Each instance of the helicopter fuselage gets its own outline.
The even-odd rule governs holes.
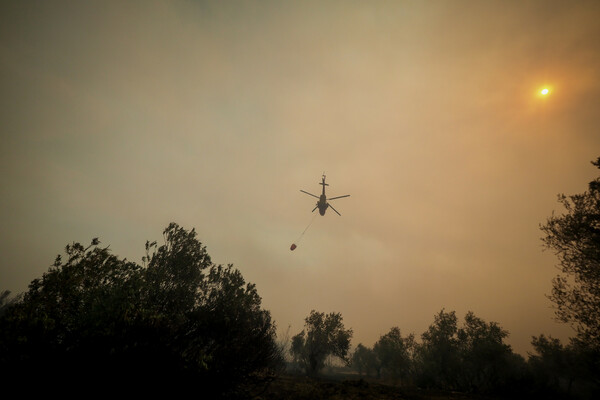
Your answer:
[[[319,200],[316,204],[319,210],[320,215],[323,216],[324,216],[326,211],[328,207],[327,199],[325,194],[322,194],[319,199]]]
[[[329,205],[328,205],[326,196],[325,191],[325,186],[329,186],[325,182],[325,175],[323,175],[321,184],[319,185],[322,185],[322,193],[319,198],[319,200],[316,204],[319,210],[320,216],[324,216],[327,209]]]

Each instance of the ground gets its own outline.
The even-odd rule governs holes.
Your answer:
[[[265,392],[259,395],[256,399],[265,400],[351,400],[357,399],[374,400],[423,400],[427,399],[436,400],[484,400],[484,397],[453,392],[427,391],[416,389],[407,389],[375,382],[357,377],[348,378],[332,377],[325,377],[313,378],[300,375],[287,374],[281,376],[270,384]]]

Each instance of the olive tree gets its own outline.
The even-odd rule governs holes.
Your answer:
[[[373,349],[380,364],[381,374],[395,381],[405,379],[408,375],[410,368],[411,361],[410,354],[410,344],[415,340],[412,334],[406,338],[402,338],[399,327],[394,327],[386,334],[381,336],[379,340],[374,345]]]
[[[552,215],[541,228],[545,235],[543,239],[546,248],[554,250],[562,273],[554,278],[552,291],[549,297],[556,306],[556,315],[560,321],[571,324],[577,332],[579,340],[596,349],[600,349],[600,177],[589,183],[588,190],[583,193],[569,196],[559,195],[558,199],[566,211],[561,215]],[[600,157],[593,164],[600,169]]]
[[[418,383],[423,386],[453,389],[457,389],[457,376],[460,365],[459,345],[457,319],[455,311],[450,312],[446,312],[442,309],[439,313],[434,316],[434,322],[421,336],[422,341],[419,346],[417,355],[418,369]]]
[[[352,367],[362,376],[364,372],[368,376],[374,372],[379,379],[380,373],[381,369],[379,361],[375,353],[372,348],[368,348],[361,343],[359,343],[354,351],[352,355],[351,362]]]
[[[140,382],[162,385],[194,382],[219,393],[273,376],[283,364],[282,355],[275,341],[275,326],[268,311],[263,309],[255,284],[246,283],[240,271],[230,265],[226,267],[213,264],[204,246],[197,240],[195,230],[188,231],[173,223],[164,230],[164,245],[147,242],[143,266],[121,259],[100,247],[97,238],[87,247],[74,243],[66,247],[66,258],[58,256],[49,271],[31,283],[27,292],[11,305],[4,306],[0,321],[0,372],[5,376],[12,374],[58,380],[64,377],[104,384],[127,382],[134,385]],[[2,294],[4,304],[7,295]]]
[[[508,331],[504,330],[495,322],[487,323],[470,311],[466,314],[464,324],[457,332],[459,344],[462,373],[458,376],[461,389],[470,391],[489,392],[496,390],[510,379],[512,355],[512,348],[503,341],[508,337]]]
[[[313,375],[319,372],[324,366],[328,356],[334,356],[348,363],[348,354],[352,333],[352,329],[344,329],[342,314],[333,312],[328,314],[312,310],[310,314],[305,320],[305,329],[293,337],[290,352],[296,362],[300,364],[307,374]]]

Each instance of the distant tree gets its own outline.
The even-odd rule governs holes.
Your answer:
[[[409,344],[412,339],[410,338],[405,339],[401,335],[399,327],[394,327],[386,334],[381,336],[375,344],[373,349],[380,363],[382,374],[394,381],[402,380],[407,378],[410,368]]]
[[[326,358],[331,355],[336,357],[348,363],[349,360],[347,356],[349,349],[352,333],[352,329],[345,329],[343,323],[343,319],[340,313],[332,313],[326,314],[312,310],[310,314],[305,320],[305,329],[293,337],[290,352],[296,362],[298,362],[305,370],[307,374],[312,375],[316,374],[324,367]]]
[[[570,196],[560,195],[558,199],[567,211],[562,215],[557,216],[553,215],[540,228],[546,234],[543,238],[546,248],[554,250],[559,260],[559,264],[563,274],[555,277],[553,281],[553,288],[549,298],[554,302],[558,319],[563,322],[570,323],[576,330],[580,341],[600,351],[600,178],[595,178],[584,193]],[[593,164],[600,169],[600,157]]]
[[[108,248],[99,248],[97,238],[86,248],[76,242],[66,247],[66,261],[59,255],[52,268],[39,279],[32,281],[27,292],[0,317],[0,373],[61,380],[64,376],[106,385],[125,382],[135,385],[152,382],[152,386],[192,382],[217,391],[231,390],[277,372],[282,364],[281,354],[275,342],[275,327],[268,312],[260,307],[261,300],[253,284],[246,284],[240,272],[231,266],[214,265],[193,231],[187,231],[176,224],[171,224],[164,230],[165,244],[157,248],[155,243],[146,243],[145,267],[121,259],[109,253]]]
[[[504,339],[508,337],[508,332],[504,330],[495,322],[487,323],[482,319],[475,316],[470,310],[466,315],[464,325],[458,331],[461,366],[461,372],[459,376],[460,387],[464,390],[482,392],[493,392],[506,383],[512,372],[511,356],[513,351],[510,346],[504,343]]]
[[[513,354],[511,347],[503,341],[508,337],[508,332],[494,322],[487,323],[470,311],[466,314],[463,325],[459,327],[455,312],[446,312],[442,310],[434,317],[434,322],[422,336],[422,343],[417,345],[414,353],[412,365],[417,384],[428,387],[484,393],[493,393],[508,385],[521,385],[525,368],[524,360]]]
[[[457,376],[460,366],[460,361],[457,319],[456,315],[454,311],[447,313],[442,309],[434,318],[434,322],[421,336],[422,341],[417,354],[418,366],[418,384],[427,387],[437,387],[447,389],[457,389]]]
[[[353,353],[351,360],[351,365],[362,377],[363,373],[370,376],[373,373],[375,373],[377,377],[380,377],[381,366],[373,349],[366,347],[360,342]]]
[[[565,346],[556,338],[543,335],[533,337],[531,342],[535,352],[529,354],[528,363],[533,374],[536,392],[563,393],[569,395],[573,394],[573,388],[579,384],[588,391],[594,389],[598,392],[600,381],[600,354],[582,343],[576,339],[571,339],[569,344]]]
[[[567,360],[564,348],[559,339],[545,336],[543,334],[538,337],[533,336],[532,343],[535,353],[529,353],[529,363],[535,375],[536,381],[540,387],[546,387],[557,390],[559,389],[559,381],[567,366]]]

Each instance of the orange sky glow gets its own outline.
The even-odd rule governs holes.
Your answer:
[[[146,2],[142,5],[110,2],[3,2],[0,6],[0,162],[1,174],[0,289],[19,293],[45,272],[67,243],[98,238],[116,254],[141,263],[145,241],[161,240],[161,231],[172,221],[196,231],[215,263],[233,263],[257,289],[281,332],[298,333],[310,311],[341,312],[346,326],[354,328],[353,342],[370,346],[393,326],[419,337],[441,309],[455,310],[461,320],[469,310],[487,321],[495,321],[510,332],[509,343],[522,355],[531,349],[531,336],[546,333],[566,340],[573,330],[554,321],[549,294],[557,260],[551,251],[543,251],[539,225],[560,208],[555,196],[583,192],[598,171],[589,163],[600,155],[600,40],[600,2],[562,1],[230,2]],[[328,195],[352,195],[333,203],[341,217],[330,211],[316,218],[293,252],[289,248],[313,218],[314,199],[298,191],[319,192],[322,172],[327,175]]]

